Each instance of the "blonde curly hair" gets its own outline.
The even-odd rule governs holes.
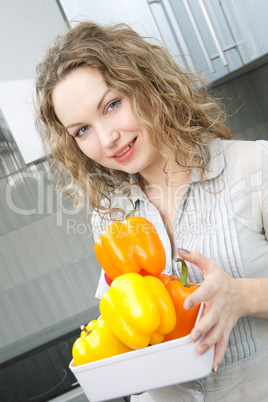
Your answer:
[[[192,156],[195,164],[201,169],[201,178],[209,160],[207,148],[203,146],[214,138],[231,139],[231,132],[225,124],[225,115],[219,103],[208,98],[206,83],[198,75],[182,70],[164,47],[154,41],[143,38],[125,24],[119,24],[112,26],[103,26],[87,21],[79,24],[57,38],[54,44],[48,51],[43,61],[37,67],[36,94],[36,126],[44,141],[48,140],[52,157],[57,168],[58,184],[64,172],[69,182],[66,192],[72,196],[75,205],[87,201],[94,210],[111,211],[110,197],[122,182],[129,183],[129,175],[121,171],[111,170],[98,164],[84,155],[73,137],[69,135],[55,114],[52,101],[52,92],[56,85],[60,81],[74,69],[83,66],[93,68],[100,72],[108,88],[126,98],[130,103],[134,116],[147,130],[153,144],[166,161],[171,160],[181,164]],[[145,184],[141,176],[137,173],[134,177],[134,182],[144,188]],[[105,207],[101,202],[104,197],[108,202]]]

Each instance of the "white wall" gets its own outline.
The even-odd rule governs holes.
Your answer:
[[[35,76],[35,66],[42,57],[44,50],[49,42],[52,41],[56,34],[65,28],[65,24],[58,6],[56,0],[0,0],[0,49],[1,53],[0,74],[0,81],[6,81],[30,79]]]
[[[48,180],[49,168],[46,162],[25,166],[18,162],[14,147],[5,147],[2,141],[0,148],[0,162],[6,163],[8,172],[0,169],[0,312],[1,321],[0,342],[0,362],[10,359],[28,350],[53,339],[89,321],[88,311],[99,303],[94,296],[100,272],[93,248],[93,239],[87,219],[87,211],[73,212],[71,203],[66,201],[65,209],[60,199],[55,194],[54,188]],[[33,123],[31,116],[25,117],[26,113],[33,111],[29,102],[23,105],[22,98],[29,100],[26,89],[33,83],[36,65],[42,57],[47,44],[60,32],[65,28],[65,23],[55,0],[0,0],[0,50],[1,54],[0,71],[0,108],[7,112],[8,122],[17,143],[29,150],[37,138],[37,134],[25,126]],[[85,320],[80,318],[83,313],[87,314]]]
[[[47,47],[57,34],[64,30],[66,26],[63,17],[57,4],[56,0],[0,0],[0,50],[1,54],[0,73],[0,108],[23,157],[25,163],[29,163],[38,159],[43,156],[43,150],[37,134],[34,127],[34,110],[32,102],[36,65],[40,62]]]

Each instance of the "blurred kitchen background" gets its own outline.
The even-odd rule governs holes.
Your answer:
[[[68,367],[71,359],[71,348],[74,341],[79,335],[79,326],[98,316],[98,301],[94,296],[100,272],[93,250],[94,244],[88,219],[88,207],[74,211],[70,201],[57,195],[51,181],[51,172],[34,128],[32,100],[36,66],[54,37],[79,20],[89,19],[103,23],[126,22],[143,35],[155,37],[165,44],[181,67],[197,71],[206,79],[217,96],[223,97],[229,116],[228,123],[235,132],[235,138],[250,140],[268,139],[268,0],[61,0],[0,0],[0,49],[1,53],[0,76],[0,324],[0,402],[37,401],[87,401]],[[127,396],[116,401],[127,401]]]

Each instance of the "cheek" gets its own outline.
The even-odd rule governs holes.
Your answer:
[[[141,129],[141,125],[136,119],[130,107],[130,105],[127,105],[124,110],[125,111],[121,113],[120,118],[120,123],[125,127],[133,130],[137,130],[137,131]]]
[[[144,129],[142,125],[137,121],[133,115],[132,115],[129,120],[131,125],[135,131],[144,131]]]
[[[102,157],[102,153],[100,145],[98,141],[93,140],[89,141],[85,140],[83,141],[81,141],[78,145],[80,149],[86,156],[95,161],[99,161]]]
[[[149,137],[147,131],[143,125],[139,122],[136,119],[131,110],[129,113],[126,117],[126,125],[128,126],[129,130],[138,132],[142,135],[143,139],[143,141],[150,143]]]

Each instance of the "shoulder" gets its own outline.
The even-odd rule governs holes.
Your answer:
[[[207,180],[217,177],[223,172],[229,176],[231,181],[239,179],[250,175],[258,170],[267,168],[268,154],[268,141],[263,140],[255,141],[224,140],[217,138],[206,144],[209,152],[209,162],[206,168],[205,177]],[[199,176],[193,168],[192,175],[193,181],[199,181]]]
[[[226,153],[238,152],[237,157],[243,157],[243,155],[241,155],[241,151],[246,152],[246,154],[252,154],[260,152],[268,152],[268,141],[264,140],[249,141],[237,140],[233,139],[235,140],[221,140],[223,150]]]
[[[263,226],[268,224],[263,221],[267,219],[268,201],[268,141],[260,140],[256,141],[223,141],[223,149],[225,164],[224,170],[225,170],[232,207],[236,218],[245,225],[258,232],[262,230]]]
[[[268,141],[262,140],[257,141],[222,141],[224,160],[224,169],[227,175],[228,182],[232,186],[242,182],[242,180],[247,182],[247,186],[252,189],[252,187],[258,186],[259,188],[264,186],[265,177],[268,175]]]
[[[253,141],[246,141],[233,140],[229,141],[222,141],[223,152],[225,161],[225,166],[228,172],[241,176],[249,175],[258,171],[262,170],[267,167],[268,153],[268,141],[263,140]]]

